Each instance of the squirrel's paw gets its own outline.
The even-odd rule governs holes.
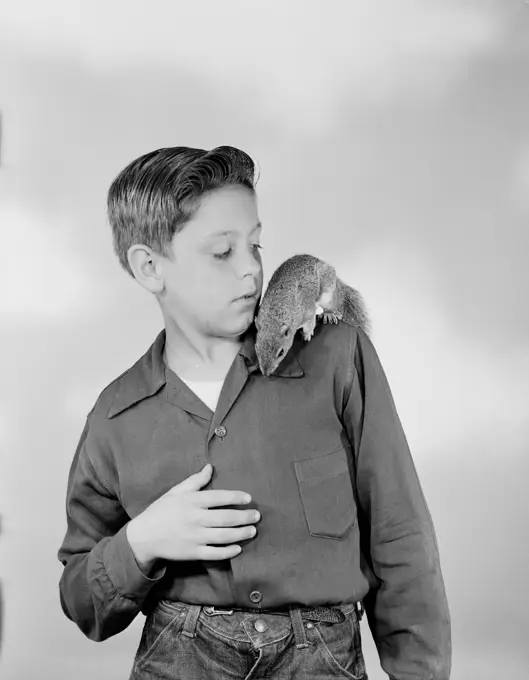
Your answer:
[[[314,328],[312,328],[308,330],[304,329],[302,331],[304,340],[309,342],[314,334]]]
[[[343,318],[341,313],[337,312],[325,311],[323,315],[323,323],[336,323],[336,324]]]

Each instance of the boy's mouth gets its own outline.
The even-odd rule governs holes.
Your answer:
[[[247,295],[237,298],[234,302],[238,307],[251,308],[255,308],[257,304],[257,294]]]
[[[239,302],[243,306],[249,306],[253,307],[257,304],[257,300],[256,296],[245,296],[237,299],[235,302]]]
[[[250,300],[255,299],[257,295],[257,291],[252,292],[254,293],[250,293],[239,297],[237,300]]]

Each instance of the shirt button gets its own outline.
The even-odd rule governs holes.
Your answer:
[[[262,599],[262,594],[258,591],[252,591],[249,596],[251,601],[255,603],[259,603]]]
[[[259,632],[261,633],[265,632],[268,628],[268,627],[267,623],[263,620],[261,619],[257,619],[254,624],[254,628]]]
[[[215,428],[214,432],[217,437],[222,438],[226,436],[227,432],[226,428],[223,426],[219,426]]]

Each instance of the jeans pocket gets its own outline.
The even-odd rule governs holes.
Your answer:
[[[368,680],[362,649],[360,627],[356,614],[352,611],[346,618],[345,622],[332,624],[320,623],[314,626],[314,636],[316,644],[319,648],[323,657],[329,666],[351,680]]]
[[[339,450],[317,458],[300,461],[294,463],[302,504],[309,531],[312,536],[337,539],[342,539],[356,522],[357,514],[347,456],[347,449],[343,448]]]
[[[163,657],[165,653],[164,651],[165,643],[179,634],[183,628],[187,612],[185,608],[166,604],[161,600],[156,607],[148,616],[144,625],[139,645],[135,656],[134,665],[135,669],[139,670],[157,653]],[[169,643],[167,646],[170,651],[171,646]]]

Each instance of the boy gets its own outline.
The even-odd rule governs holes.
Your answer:
[[[451,660],[450,622],[434,529],[384,373],[369,337],[348,324],[318,327],[310,343],[299,338],[272,377],[261,376],[255,355],[255,315],[262,288],[259,223],[251,158],[232,146],[208,151],[178,147],[158,150],[135,160],[117,176],[109,191],[108,208],[116,252],[124,269],[157,298],[166,326],[143,357],[102,392],[87,419],[70,471],[67,496],[67,533],[57,556],[65,568],[59,585],[63,611],[91,640],[104,640],[124,630],[141,610],[147,617],[129,679],[274,678],[278,680],[367,677],[362,652],[359,621],[365,608],[384,671],[395,680],[448,680]]]

